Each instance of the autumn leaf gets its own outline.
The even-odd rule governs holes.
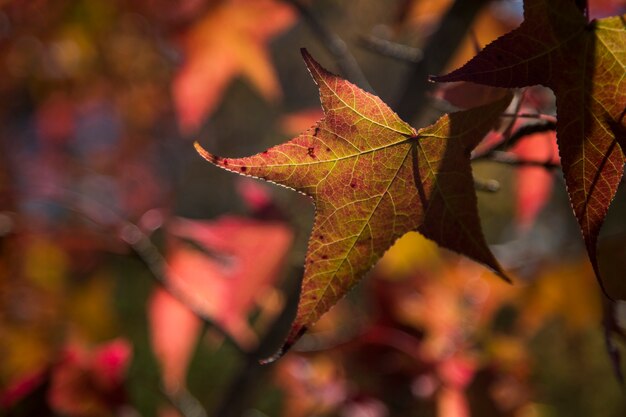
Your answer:
[[[469,81],[500,87],[520,87],[539,84],[549,87],[556,93],[558,114],[557,137],[562,166],[571,203],[582,232],[594,270],[598,273],[596,250],[598,234],[622,177],[625,159],[626,127],[624,115],[626,106],[626,27],[624,15],[588,22],[572,0],[526,0],[524,4],[524,22],[516,29],[487,46],[484,50],[462,67],[445,76],[433,77],[434,81]]]
[[[297,314],[282,351],[287,349],[314,323],[354,286],[396,240],[409,231],[416,230],[444,247],[463,254],[489,267],[504,277],[504,273],[486,244],[480,226],[469,159],[470,151],[492,127],[511,99],[508,95],[495,103],[475,109],[443,116],[435,124],[417,131],[399,118],[381,100],[322,68],[304,49],[303,57],[318,87],[325,116],[316,126],[288,142],[247,158],[222,158],[211,154],[196,144],[198,152],[206,159],[222,168],[242,174],[261,178],[293,188],[313,198],[316,206],[316,216],[305,262],[305,270]]]
[[[173,82],[173,95],[181,129],[187,133],[196,130],[207,115],[212,113],[225,89],[234,77],[242,75],[268,100],[278,99],[281,94],[280,86],[265,45],[271,38],[287,28],[295,21],[295,13],[289,5],[273,0],[227,0],[210,9],[208,13],[180,37],[180,44],[185,56],[184,62]]]
[[[166,229],[168,233],[168,286],[223,329],[243,348],[250,349],[256,344],[257,338],[247,319],[261,297],[265,297],[277,277],[291,243],[292,231],[280,222],[265,222],[235,217],[225,217],[214,221],[206,221],[178,218],[170,222]],[[188,364],[200,331],[200,320],[188,307],[161,289],[153,293],[148,306],[153,348],[161,364],[165,388],[169,394],[173,394],[184,385]]]
[[[551,194],[554,180],[554,175],[553,171],[540,166],[522,166],[517,168],[516,177],[516,218],[518,227],[522,230],[529,230],[540,212],[547,202]],[[510,151],[522,161],[541,162],[555,164],[559,163],[555,131],[547,131],[528,135],[518,142]]]
[[[60,414],[70,416],[106,415],[126,402],[124,384],[126,377],[126,372],[132,358],[132,346],[124,339],[120,338],[99,346],[93,350],[89,350],[80,345],[69,345],[62,359],[52,370],[50,386],[47,396],[51,407]]]

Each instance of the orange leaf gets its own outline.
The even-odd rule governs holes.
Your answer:
[[[181,129],[186,133],[196,130],[205,117],[213,112],[230,81],[236,76],[243,75],[267,100],[275,100],[281,96],[280,87],[265,45],[270,39],[290,26],[295,20],[294,12],[289,5],[273,0],[227,0],[214,7],[181,37],[180,44],[184,54],[184,62],[173,82],[173,94]]]
[[[228,333],[244,348],[251,348],[258,339],[248,323],[248,316],[259,299],[267,293],[277,278],[281,266],[285,259],[292,240],[292,231],[281,223],[267,223],[236,217],[225,217],[213,222],[178,218],[168,225],[168,285]],[[150,321],[153,347],[162,365],[165,385],[168,390],[175,391],[183,383],[191,353],[199,330],[199,320],[188,308],[159,289],[154,293],[149,306]],[[202,250],[197,249],[184,241],[191,242]]]
[[[440,245],[461,253],[491,268],[504,277],[504,273],[487,246],[480,228],[469,158],[470,151],[497,121],[512,98],[508,95],[489,105],[475,109],[443,116],[433,125],[417,131],[403,121],[377,97],[326,71],[303,49],[304,59],[319,89],[325,116],[316,126],[288,142],[247,158],[221,158],[209,153],[196,144],[198,150],[205,159],[225,169],[279,183],[311,196],[316,204],[316,216],[305,262],[305,271],[297,315],[283,349],[287,349],[314,323],[354,286],[392,244],[405,233],[416,230]]]

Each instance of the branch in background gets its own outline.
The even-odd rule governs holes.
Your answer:
[[[504,113],[500,116],[503,117],[522,118],[537,119],[544,120],[553,123],[555,125],[557,120],[555,116],[541,113],[522,113],[514,114],[508,113]]]
[[[551,160],[543,161],[529,160],[521,159],[514,154],[509,152],[499,151],[494,151],[483,157],[477,160],[480,160],[494,162],[508,165],[521,167],[526,166],[530,166],[541,167],[550,170],[555,169],[560,167],[560,164],[556,164],[550,161]]]
[[[185,389],[181,389],[173,396],[166,394],[167,399],[168,399],[173,407],[184,417],[207,417],[207,413],[200,401],[187,390]]]
[[[373,92],[373,90],[359,66],[357,62],[350,52],[346,44],[342,39],[323,24],[311,11],[308,7],[298,0],[282,0],[296,8],[303,19],[321,43],[335,59],[340,70],[343,76],[347,79],[368,92]]]
[[[482,179],[474,178],[474,188],[478,191],[493,193],[500,191],[500,184],[497,180],[493,179],[484,180]]]
[[[556,130],[556,123],[548,121],[547,122],[523,126],[509,136],[508,140],[499,143],[480,154],[472,156],[472,161],[493,159],[494,154],[501,153],[499,154],[506,153],[505,151],[509,149],[525,137],[532,134]],[[503,162],[501,160],[495,162]]]
[[[87,218],[99,226],[105,227],[114,223],[119,232],[119,237],[134,250],[147,267],[156,281],[172,296],[188,308],[207,325],[215,329],[238,349],[242,349],[224,329],[203,313],[202,308],[189,299],[181,289],[171,284],[172,280],[168,279],[167,262],[156,245],[152,241],[149,236],[133,223],[127,220],[106,205],[82,195],[67,191],[61,190],[64,201],[57,203]]]
[[[191,300],[180,287],[172,284],[175,280],[168,279],[167,262],[156,246],[148,236],[136,225],[125,220],[120,230],[120,236],[135,252],[146,265],[157,282],[172,296],[188,308],[199,318],[210,327],[215,329],[233,345],[239,350],[242,348],[233,339],[228,332],[210,318],[203,313],[202,308]]]
[[[441,73],[457,49],[480,10],[487,4],[490,0],[456,0],[443,17],[436,32],[431,36],[423,51],[424,58],[415,65],[410,73],[407,84],[395,108],[401,118],[410,122],[419,122],[423,116],[422,114],[427,107],[426,93],[431,89],[433,84],[429,82],[428,76]]]
[[[359,43],[365,48],[380,55],[403,62],[410,63],[417,63],[423,59],[423,53],[421,49],[405,45],[372,35],[368,35],[359,37]]]

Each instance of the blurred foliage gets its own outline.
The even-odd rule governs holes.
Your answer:
[[[475,176],[500,182],[497,193],[478,193],[483,225],[498,257],[516,278],[513,286],[501,282],[478,266],[442,250],[413,233],[401,239],[372,272],[364,284],[332,310],[293,351],[275,364],[260,367],[255,360],[281,343],[288,326],[314,211],[307,199],[277,187],[249,183],[205,164],[195,153],[190,139],[199,139],[218,154],[240,156],[265,149],[310,126],[319,114],[317,93],[298,54],[303,45],[330,69],[335,59],[288,3],[246,0],[139,0],[132,2],[102,0],[0,1],[0,252],[0,416],[138,416],[193,414],[199,410],[240,410],[244,416],[516,416],[626,416],[626,397],[612,374],[601,332],[601,297],[584,254],[565,194],[556,186],[531,226],[521,229],[516,221],[517,175],[515,168],[489,162],[475,163]],[[188,374],[171,389],[164,388],[161,369],[166,368],[154,345],[148,303],[157,287],[154,275],[169,282],[172,225],[185,216],[217,227],[225,213],[255,227],[279,227],[293,234],[294,243],[273,253],[278,271],[266,280],[271,288],[260,297],[250,297],[241,316],[260,339],[258,347],[243,349],[210,320],[201,325],[184,362]],[[422,48],[450,2],[350,0],[304,1],[319,20],[346,42],[377,94],[391,104],[402,90],[410,65],[364,49],[360,37],[369,34]],[[463,62],[480,46],[506,31],[520,19],[519,2],[501,0],[487,6],[450,66]],[[215,280],[232,278],[244,259],[227,245],[206,245],[205,236],[188,236],[176,243],[221,271]],[[191,86],[215,103],[178,102],[177,82],[189,63],[199,61],[222,73],[219,86],[206,79]],[[603,232],[607,236],[626,231],[623,215],[612,214]],[[613,14],[625,3],[607,0],[594,4],[598,13]],[[553,102],[542,89],[543,102],[533,107],[553,114]],[[613,237],[606,242],[618,255],[623,252],[624,239]],[[215,42],[191,43],[202,26]],[[622,191],[614,203],[621,214],[626,201]],[[436,93],[429,99],[436,110],[444,105]],[[232,32],[221,39],[222,29],[205,29],[214,23]],[[175,325],[170,340],[179,340]],[[211,308],[200,309],[211,320]]]

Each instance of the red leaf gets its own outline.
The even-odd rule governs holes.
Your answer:
[[[292,231],[282,223],[270,223],[234,217],[225,217],[215,221],[203,221],[178,218],[169,224],[166,229],[169,235],[168,244],[168,286],[226,331],[243,347],[249,349],[257,343],[257,337],[248,323],[248,317],[259,300],[266,294],[278,277],[279,270],[286,258],[292,239]],[[183,384],[191,352],[195,344],[199,328],[199,320],[188,308],[161,290],[157,290],[150,301],[149,312],[153,347],[162,365],[165,385],[168,390],[174,391]],[[194,248],[184,241],[190,241],[204,250]]]
[[[130,343],[122,339],[117,339],[91,351],[80,345],[74,345],[68,346],[63,359],[52,371],[50,387],[48,393],[48,400],[50,405],[57,413],[70,416],[100,415],[124,403],[124,394],[123,387],[124,375],[132,354]]]
[[[38,370],[21,376],[11,383],[0,392],[0,409],[8,409],[28,395],[44,383],[46,376],[46,372],[42,370]]]
[[[432,78],[437,81],[469,81],[500,87],[519,87],[540,84],[550,87],[556,94],[558,115],[557,136],[563,170],[572,207],[579,223],[594,270],[599,276],[596,255],[597,237],[622,177],[625,160],[624,149],[626,145],[626,121],[624,117],[626,106],[626,48],[626,30],[623,16],[609,18],[588,22],[571,0],[525,0],[525,19],[520,27],[492,43],[461,68],[447,75]]]
[[[151,332],[151,341],[155,354],[161,365],[161,373],[165,390],[170,394],[175,393],[184,383],[189,362],[196,343],[201,323],[200,319],[187,307],[164,290],[159,288],[153,293],[149,302],[148,311]]]
[[[294,11],[288,4],[273,0],[226,0],[213,8],[181,37],[180,42],[186,60],[174,79],[173,94],[181,129],[186,133],[196,130],[205,117],[214,111],[224,91],[233,78],[240,75],[245,76],[263,96],[270,100],[277,99],[282,94],[265,44],[274,36],[289,27],[295,20]]]
[[[540,211],[550,197],[554,180],[554,173],[539,166],[523,166],[518,168],[516,173],[517,177],[516,195],[517,201],[517,224],[523,231],[531,227]],[[558,148],[556,142],[556,132],[548,130],[548,132],[532,134],[523,138],[511,150],[520,160],[542,162],[559,163]]]

